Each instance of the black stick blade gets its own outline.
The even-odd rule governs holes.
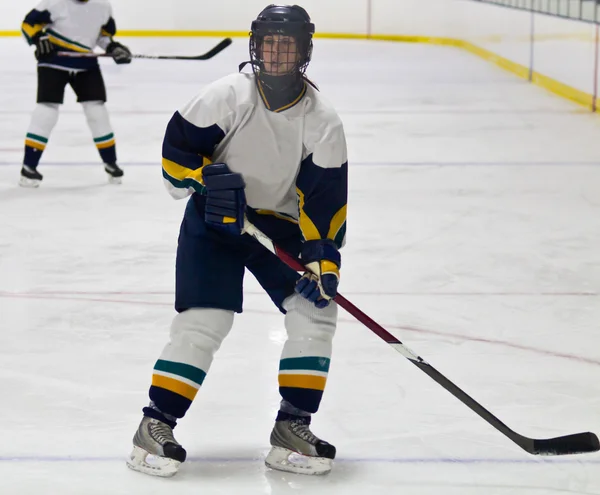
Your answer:
[[[204,54],[198,57],[199,60],[207,60],[213,57],[219,53],[232,44],[232,38],[225,38],[213,48]]]
[[[597,436],[593,433],[589,432],[575,434],[548,439],[537,440],[533,440],[533,449],[530,453],[536,455],[564,455],[586,453],[596,452],[600,450],[600,442]]]

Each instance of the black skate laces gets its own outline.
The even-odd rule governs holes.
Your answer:
[[[309,428],[310,422],[310,418],[303,418],[299,419],[290,421],[290,430],[298,437],[312,445],[316,445],[320,440],[311,432]]]
[[[149,422],[149,432],[151,437],[158,443],[162,446],[169,442],[174,444],[179,445],[175,439],[173,435],[172,430],[170,426],[157,420]]]

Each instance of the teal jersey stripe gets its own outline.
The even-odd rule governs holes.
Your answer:
[[[330,359],[323,357],[303,357],[299,358],[289,358],[280,360],[280,370],[308,370],[325,372],[329,372],[330,363]]]
[[[28,133],[27,132],[26,137],[43,143],[46,144],[48,143],[48,139],[38,135],[30,133]]]
[[[338,248],[341,248],[343,243],[344,238],[346,233],[346,222],[344,222],[344,223],[338,232],[335,237],[334,242]]]
[[[71,40],[51,29],[47,29],[47,33],[48,33],[63,41],[74,45],[84,49],[87,50],[91,50],[91,48],[84,45],[75,41]]]
[[[185,179],[182,181],[176,179],[169,175],[163,168],[162,173],[163,177],[171,183],[174,187],[179,188],[186,189],[192,187],[197,193],[204,194],[205,192],[205,187],[198,182],[192,179]]]
[[[203,370],[187,364],[162,360],[158,360],[153,368],[156,370],[174,374],[190,380],[200,385],[202,384],[206,374]]]
[[[94,142],[96,143],[100,143],[104,141],[108,141],[114,138],[114,133],[111,133],[104,136],[98,138],[94,138]]]

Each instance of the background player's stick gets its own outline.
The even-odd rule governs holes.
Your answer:
[[[210,50],[203,54],[195,56],[172,56],[132,54],[132,58],[141,59],[174,60],[206,60],[210,59],[228,47],[232,42],[231,38],[225,38]],[[75,58],[90,58],[111,57],[111,55],[106,53],[84,52],[86,53],[74,52],[68,52],[60,51],[56,53],[62,57]]]
[[[548,439],[534,439],[523,436],[515,432],[428,363],[408,348],[400,341],[338,293],[334,301],[386,342],[416,366],[462,402],[491,425],[527,452],[536,455],[561,455],[594,452],[600,450],[600,443],[598,438],[595,434],[590,432],[580,433]],[[246,219],[244,232],[252,236],[294,270],[299,271],[307,271],[303,264],[296,258],[282,250],[268,237]]]

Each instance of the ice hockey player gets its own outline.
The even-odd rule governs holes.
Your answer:
[[[324,474],[331,470],[336,448],[311,433],[311,415],[318,411],[327,379],[337,318],[337,305],[330,300],[337,294],[340,264],[339,249],[344,242],[346,226],[347,180],[347,153],[344,129],[336,112],[304,74],[311,59],[314,25],[303,7],[269,5],[251,24],[250,54],[253,73],[235,73],[205,87],[198,96],[174,114],[167,128],[163,146],[163,178],[173,198],[190,196],[180,230],[176,263],[175,317],[171,327],[170,340],[154,366],[148,406],[133,440],[134,448],[127,462],[129,468],[157,476],[173,476],[187,455],[172,433],[177,421],[185,415],[209,371],[214,355],[233,325],[234,313],[242,313],[242,285],[245,268],[252,273],[284,316],[287,337],[279,364],[279,390],[282,400],[270,438],[271,448],[265,465],[278,470],[309,474]],[[243,235],[244,215],[277,243],[316,269],[319,275],[297,274],[248,235]],[[239,404],[240,415],[247,406]]]
[[[99,152],[110,182],[120,184],[123,171],[117,164],[115,141],[106,106],[106,90],[99,64],[95,58],[70,58],[58,56],[57,51],[90,52],[95,46],[99,46],[112,56],[117,65],[131,63],[131,54],[128,48],[112,39],[116,32],[111,6],[107,0],[42,0],[38,6],[27,15],[22,25],[22,31],[29,44],[36,46],[35,55],[38,61],[37,74],[37,102],[26,137],[24,158],[21,173],[20,185],[27,187],[38,187],[43,178],[37,168],[52,131],[58,120],[59,107],[63,102],[66,84],[71,86],[83,108],[95,144]]]

